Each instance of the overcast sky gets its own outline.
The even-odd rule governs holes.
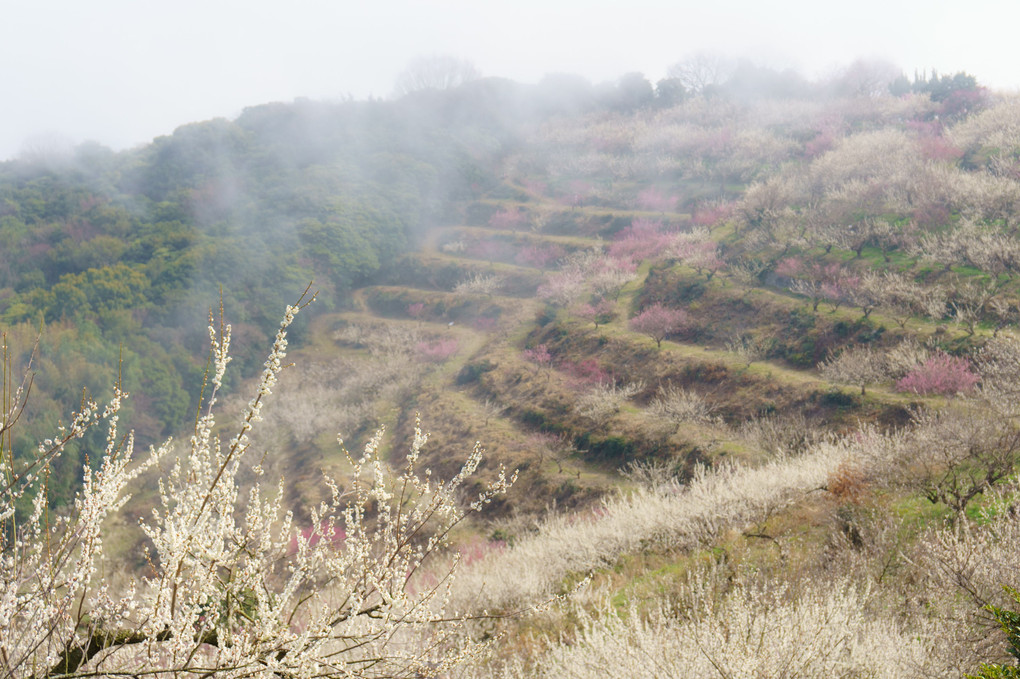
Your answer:
[[[666,67],[693,52],[711,50],[774,67],[794,67],[809,78],[826,74],[858,57],[888,59],[912,74],[914,69],[965,70],[993,89],[1020,89],[1015,31],[1020,19],[1020,4],[999,0],[855,0],[836,4],[814,0],[625,0],[356,0],[0,0],[0,160],[17,155],[26,145],[93,140],[118,149],[147,142],[185,123],[219,116],[236,117],[245,106],[304,97],[328,99],[390,95],[396,75],[416,56],[447,54],[471,60],[482,73],[531,83],[552,72],[578,73],[597,83],[637,70],[654,82],[665,75]]]

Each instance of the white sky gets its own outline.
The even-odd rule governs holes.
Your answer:
[[[665,75],[666,68],[690,53],[706,50],[750,58],[766,66],[795,68],[812,78],[861,57],[888,59],[912,75],[915,68],[951,73],[964,69],[993,89],[1020,89],[1015,30],[1020,21],[1020,4],[1003,0],[844,0],[838,4],[817,0],[513,0],[0,0],[0,161],[41,140],[97,141],[117,149],[144,143],[185,123],[219,116],[236,117],[245,106],[304,97],[328,99],[390,95],[396,75],[416,56],[444,53],[472,60],[484,75],[504,76],[521,82],[537,82],[546,72],[578,73],[597,83],[637,70],[654,82]]]

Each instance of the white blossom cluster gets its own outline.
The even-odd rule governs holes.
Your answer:
[[[677,427],[685,423],[704,423],[710,421],[716,409],[715,406],[695,391],[669,384],[660,387],[655,398],[651,401],[649,410],[655,416],[668,421]]]
[[[634,271],[625,263],[617,259],[607,256],[601,247],[594,247],[589,249],[574,251],[560,262],[560,270],[549,275],[546,282],[538,288],[537,295],[555,305],[567,306],[578,301],[587,296],[616,297],[623,286],[635,277]]]
[[[503,284],[503,278],[497,275],[486,275],[481,273],[477,273],[456,284],[453,289],[453,292],[460,294],[494,295],[500,290]]]
[[[619,411],[626,401],[643,389],[643,382],[620,384],[614,382],[596,384],[578,396],[574,408],[576,413],[600,426],[606,424],[609,419]]]
[[[123,491],[135,478],[168,451],[170,442],[152,451],[146,464],[132,464],[134,448],[133,435],[119,436],[118,415],[125,393],[116,387],[112,400],[102,411],[94,400],[86,398],[68,428],[60,427],[58,438],[42,441],[32,462],[20,467],[14,463],[10,449],[0,444],[3,477],[0,486],[0,649],[0,670],[4,676],[34,676],[51,667],[50,673],[62,673],[68,656],[84,637],[91,639],[103,621],[123,619],[136,605],[131,592],[117,601],[100,577],[103,549],[102,525],[128,498]],[[45,487],[46,468],[75,439],[81,438],[88,429],[101,423],[108,427],[106,446],[98,471],[84,465],[82,490],[65,514],[50,513]],[[18,397],[3,418],[7,423],[17,419],[15,412],[24,405]],[[18,509],[22,500],[30,499],[31,509],[24,517]]]
[[[571,516],[550,517],[541,523],[536,532],[518,540],[512,550],[492,555],[472,565],[462,574],[460,591],[494,609],[526,605],[554,593],[568,574],[588,572],[614,563],[620,556],[652,547],[671,549],[692,549],[709,543],[723,531],[743,528],[799,500],[826,484],[830,474],[849,459],[868,468],[885,468],[886,461],[899,454],[893,443],[866,431],[839,439],[820,441],[800,455],[779,454],[758,468],[723,465],[710,471],[701,467],[677,493],[668,495],[643,491],[608,499],[589,520]]]
[[[230,327],[211,328],[212,364],[208,377],[214,386],[188,443],[177,451],[169,440],[140,464],[133,462],[133,437],[118,435],[117,414],[123,394],[118,391],[105,411],[89,401],[62,437],[39,450],[43,464],[89,427],[105,421],[110,435],[98,472],[86,468],[83,489],[67,513],[50,515],[34,469],[16,474],[4,452],[0,578],[0,677],[139,675],[186,677],[325,677],[437,676],[480,648],[463,633],[468,614],[448,607],[458,559],[440,561],[451,532],[469,510],[478,510],[514,482],[501,467],[480,493],[463,504],[460,499],[466,479],[478,468],[482,451],[477,445],[458,475],[445,483],[417,470],[417,459],[428,437],[417,427],[403,471],[392,471],[380,455],[381,431],[367,445],[344,483],[328,478],[329,499],[308,510],[308,522],[283,509],[283,486],[262,488],[259,461],[249,454],[249,439],[285,363],[288,327],[307,300],[288,308],[254,396],[244,413],[237,433],[222,444],[213,407],[228,360]],[[104,526],[128,498],[124,491],[137,476],[168,457],[173,461],[158,480],[159,504],[140,525],[149,542],[150,574],[115,590],[104,577],[111,566],[104,554]],[[23,519],[15,502],[32,497],[31,509]],[[241,488],[239,474],[257,479],[250,489]]]

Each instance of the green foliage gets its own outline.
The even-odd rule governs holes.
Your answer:
[[[834,389],[829,391],[823,392],[817,394],[817,401],[820,406],[841,409],[850,408],[856,405],[857,399],[853,394],[849,394],[839,390]]]
[[[492,370],[497,366],[487,359],[478,362],[465,364],[459,372],[456,378],[456,383],[459,385],[469,384],[478,381],[481,375]]]
[[[142,444],[180,429],[195,412],[189,394],[198,394],[202,371],[207,312],[221,301],[235,328],[233,384],[261,368],[260,349],[276,330],[279,310],[313,278],[324,310],[336,306],[353,286],[363,282],[409,247],[410,238],[449,211],[449,197],[492,183],[483,155],[460,143],[482,139],[495,131],[478,115],[471,121],[438,107],[425,112],[397,102],[300,103],[252,107],[234,121],[222,119],[186,125],[142,148],[121,153],[84,147],[78,162],[56,170],[15,162],[0,164],[0,324],[30,345],[41,336],[32,412],[26,414],[26,442],[72,410],[82,396],[65,385],[84,384],[98,398],[104,398],[119,373],[132,397],[125,409],[138,411],[132,423]],[[71,455],[51,471],[53,495],[66,499],[80,476],[81,462]],[[291,340],[299,343],[309,320],[304,316],[292,327]]]
[[[622,465],[636,458],[637,451],[634,442],[622,436],[597,437],[585,432],[576,438],[576,445],[579,450],[586,451],[586,455],[591,459],[603,462],[607,462],[617,465]]]
[[[548,418],[545,413],[531,408],[520,411],[519,418],[522,423],[531,428],[543,431],[552,430],[556,425],[555,421]]]
[[[999,607],[990,604],[987,609],[997,621],[1007,637],[1008,652],[1020,662],[1020,612]],[[976,675],[967,675],[969,679],[1015,679],[1020,678],[1020,666],[1016,665],[997,664],[982,664],[980,673]],[[1008,586],[1003,586],[1005,590],[1018,606],[1020,606],[1020,591]]]

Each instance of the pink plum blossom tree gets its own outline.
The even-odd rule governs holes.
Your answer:
[[[459,348],[459,342],[454,338],[446,338],[431,342],[420,342],[415,346],[416,351],[421,358],[427,361],[437,363],[444,362],[456,354]]]
[[[966,358],[953,356],[941,351],[936,351],[924,363],[916,367],[896,383],[896,391],[911,392],[922,395],[935,394],[950,396],[971,391],[980,380],[980,376],[971,369],[970,361]]]
[[[615,304],[611,301],[601,297],[598,301],[591,303],[586,303],[581,305],[575,309],[575,313],[582,318],[590,322],[593,322],[596,328],[603,324],[611,322],[615,315]]]
[[[533,348],[525,349],[522,353],[523,357],[528,361],[534,364],[540,369],[547,369],[552,366],[553,356],[549,351],[547,345],[543,343]]]
[[[775,273],[779,276],[790,278],[797,277],[803,271],[804,265],[802,259],[795,257],[785,257],[778,262],[775,269]]]
[[[656,342],[657,348],[661,348],[661,343],[667,336],[676,332],[683,328],[687,322],[687,314],[684,310],[667,307],[661,304],[654,304],[647,307],[641,312],[630,320],[630,328],[635,331],[648,336]]]
[[[420,302],[412,303],[407,306],[407,312],[410,317],[416,320],[420,323],[424,315],[426,307],[424,303]]]

